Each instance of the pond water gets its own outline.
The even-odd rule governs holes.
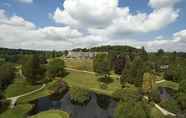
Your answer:
[[[71,118],[113,118],[113,114],[116,106],[116,101],[109,97],[108,96],[98,95],[94,93],[92,93],[90,94],[91,98],[89,102],[85,105],[75,105],[71,103],[70,97],[68,93],[66,93],[64,97],[62,99],[58,100],[53,100],[48,97],[44,97],[37,100],[35,106],[35,107],[32,112],[32,115],[42,111],[45,111],[51,109],[60,109],[67,112],[71,115]]]

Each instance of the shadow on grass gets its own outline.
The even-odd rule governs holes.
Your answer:
[[[98,81],[101,82],[106,83],[104,84],[109,84],[113,82],[114,80],[110,77],[98,77]]]

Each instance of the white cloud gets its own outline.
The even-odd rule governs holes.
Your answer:
[[[48,27],[39,28],[32,23],[19,16],[8,16],[5,11],[0,9],[0,47],[18,48],[39,49],[54,49],[58,50],[65,49],[69,49],[81,47],[91,47],[101,45],[130,45],[135,47],[139,47],[144,46],[150,51],[154,51],[160,48],[170,51],[176,50],[179,51],[186,51],[186,30],[183,30],[172,35],[169,39],[162,36],[158,37],[153,40],[148,40],[142,41],[135,39],[128,38],[127,35],[135,33],[155,31],[160,29],[168,25],[176,20],[179,15],[179,11],[174,7],[177,1],[178,0],[172,0],[170,3],[170,0],[150,0],[148,5],[153,8],[152,12],[148,14],[139,12],[133,15],[128,7],[118,7],[118,0],[65,0],[64,5],[64,11],[57,8],[52,17],[56,22],[64,24],[64,27],[46,26]],[[119,36],[116,39],[115,36]],[[51,14],[48,15],[51,17]]]
[[[160,38],[162,39],[156,38],[156,39],[152,41],[148,41],[148,43],[146,43],[146,45],[147,49],[152,51],[155,50],[159,49],[161,48],[166,50],[167,51],[173,51],[186,52],[186,29],[182,30],[174,34],[173,35],[173,36],[168,38],[162,37]]]
[[[17,0],[18,2],[23,3],[32,3],[34,1],[32,0]]]
[[[149,0],[149,6],[154,10],[149,14],[145,13],[141,13],[139,12],[135,14],[130,13],[130,9],[127,7],[119,7],[119,1],[117,0],[65,0],[64,5],[64,10],[60,10],[58,7],[54,13],[53,19],[58,23],[62,23],[66,25],[70,25],[71,27],[75,27],[87,30],[91,33],[98,35],[99,34],[109,35],[109,36],[113,35],[133,33],[140,32],[146,32],[155,31],[161,29],[161,28],[166,26],[173,22],[178,18],[179,14],[179,10],[175,8],[175,4],[176,4],[178,0]]]

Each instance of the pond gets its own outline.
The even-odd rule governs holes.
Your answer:
[[[42,111],[45,111],[51,109],[60,109],[64,111],[69,113],[71,116],[71,118],[113,118],[114,111],[117,103],[116,102],[115,100],[114,100],[110,97],[102,95],[98,95],[94,93],[90,93],[91,98],[89,102],[85,105],[76,105],[71,102],[70,97],[68,92],[67,92],[62,99],[58,100],[53,100],[49,98],[51,97],[45,97],[41,98],[36,101],[35,107],[32,111],[30,115],[32,115]]]

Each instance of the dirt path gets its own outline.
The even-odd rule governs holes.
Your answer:
[[[8,98],[5,100],[10,100],[11,101],[10,108],[14,108],[17,100],[22,97],[30,95],[43,89],[46,85],[47,84],[43,84],[41,88],[37,89],[32,91],[18,96]]]

